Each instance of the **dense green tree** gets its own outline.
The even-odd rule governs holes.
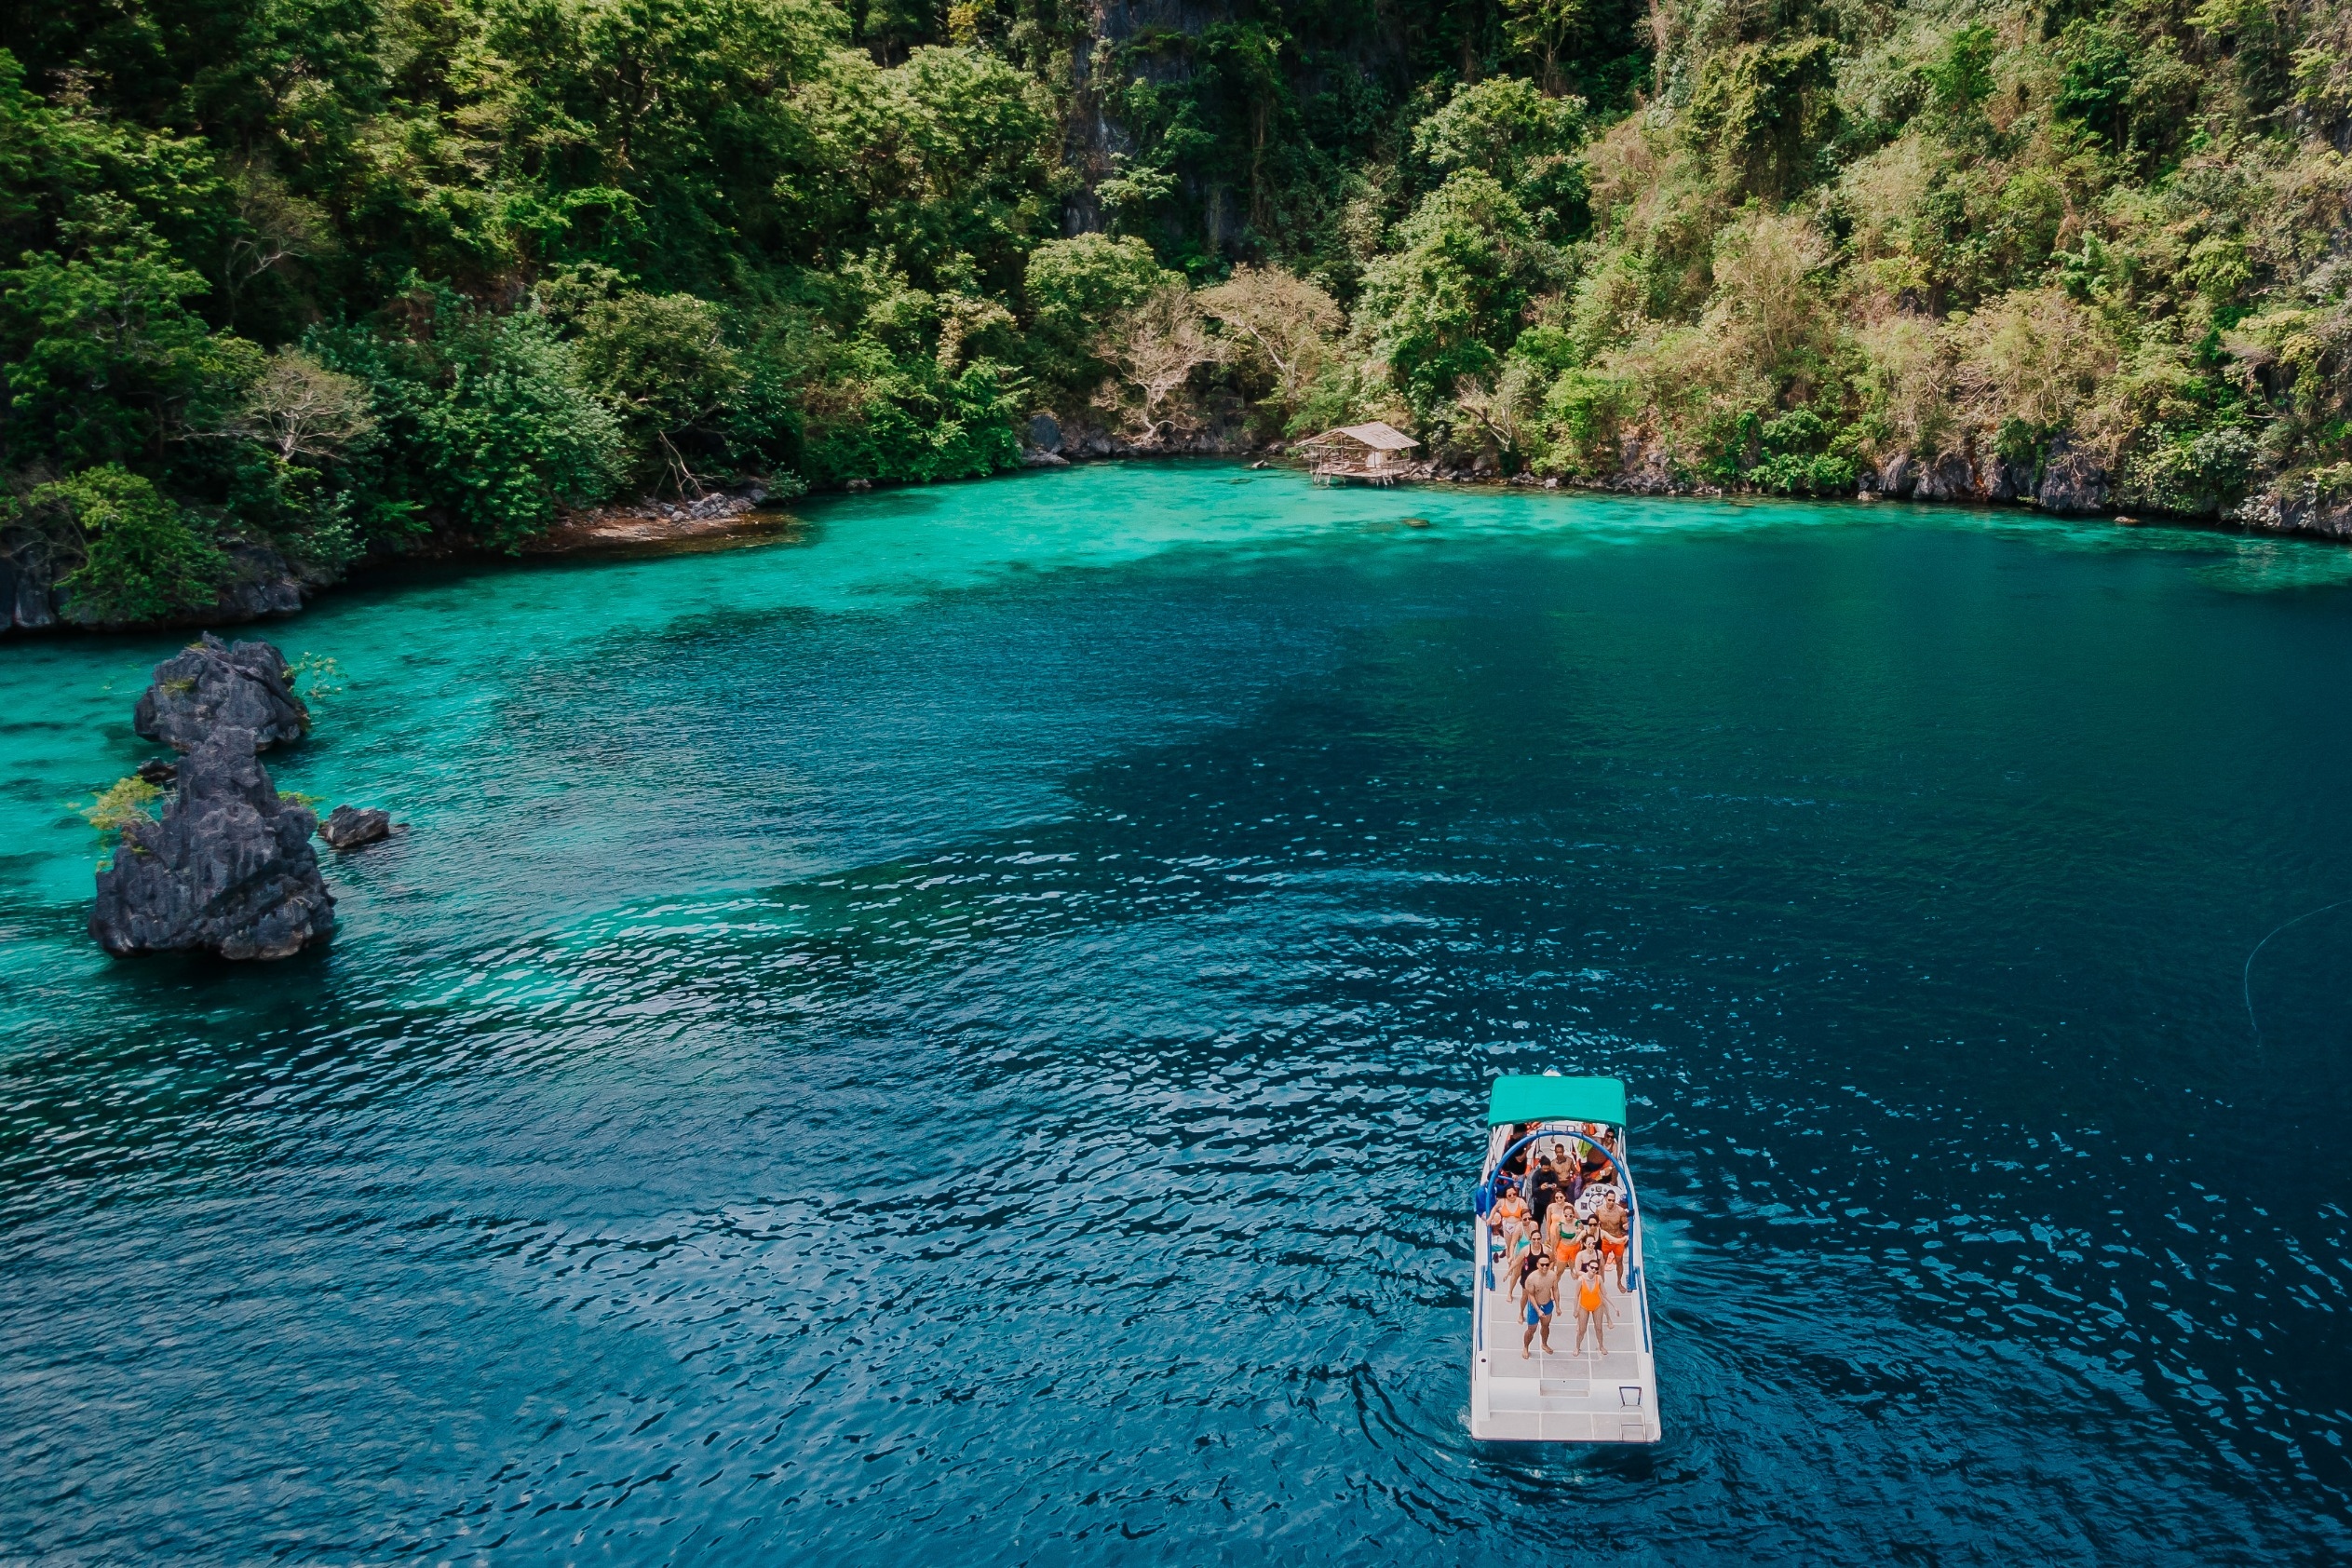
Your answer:
[[[619,419],[584,385],[574,350],[542,314],[528,310],[500,316],[469,304],[445,288],[420,288],[402,300],[382,327],[314,332],[308,347],[326,367],[365,385],[382,440],[365,515],[372,530],[394,533],[417,516],[481,545],[509,549],[550,524],[560,507],[591,504],[610,494],[624,464]]]
[[[1398,228],[1396,250],[1373,263],[1365,276],[1358,329],[1389,367],[1416,412],[1426,416],[1451,397],[1461,379],[1491,376],[1518,335],[1536,290],[1554,278],[1559,264],[1515,196],[1489,172],[1470,168],[1451,174]]]
[[[107,626],[176,619],[210,606],[230,573],[230,561],[182,509],[145,479],[109,463],[32,490],[22,508],[36,519],[47,511],[71,533],[68,558],[79,556],[61,578],[68,617],[82,624]]]
[[[82,216],[59,224],[60,250],[27,251],[15,268],[0,269],[0,331],[12,347],[5,373],[8,402],[5,429],[12,459],[66,468],[127,460],[169,466],[168,442],[217,426],[238,391],[259,367],[252,345],[209,328],[188,303],[209,291],[205,277],[178,264],[168,246],[123,203],[101,194],[80,203]]]

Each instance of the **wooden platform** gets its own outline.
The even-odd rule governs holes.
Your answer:
[[[1318,465],[1311,470],[1314,480],[1317,484],[1334,485],[1354,480],[1382,486],[1393,485],[1399,474],[1394,469],[1372,469],[1362,466],[1339,464]]]

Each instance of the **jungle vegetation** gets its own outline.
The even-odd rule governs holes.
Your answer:
[[[2350,493],[2352,6],[2328,0],[1230,0],[1210,8],[998,0],[66,0],[0,21],[0,506],[11,550],[52,552],[86,619],[151,620],[207,604],[237,545],[263,545],[322,574],[429,541],[512,548],[573,507],[764,478],[773,488],[947,480],[1014,466],[1034,412],[1159,440],[1209,423],[1262,439],[1374,415],[1413,428],[1435,453],[1498,471],[1599,479],[1639,463],[1681,483],[1841,494],[1895,453],[2033,465],[2060,439],[2098,454],[2124,504],[2213,517],[2251,501]]]

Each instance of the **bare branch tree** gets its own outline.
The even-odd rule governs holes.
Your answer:
[[[250,167],[238,171],[236,213],[240,223],[227,242],[223,267],[223,286],[229,324],[233,327],[240,296],[248,286],[286,261],[320,254],[333,246],[324,214],[316,205],[294,196],[275,173]]]
[[[1159,289],[1141,304],[1112,318],[1097,348],[1102,358],[1115,368],[1124,383],[1142,395],[1141,409],[1134,412],[1145,433],[1157,433],[1164,425],[1179,422],[1185,411],[1180,397],[1195,370],[1223,361],[1225,346],[1210,332],[1193,291],[1179,281]]]
[[[357,379],[332,370],[298,348],[277,352],[247,392],[246,400],[233,428],[276,452],[283,461],[332,460],[375,429],[366,389]]]
[[[1540,373],[1525,360],[1512,358],[1491,388],[1481,378],[1466,378],[1458,384],[1454,402],[1461,414],[1509,462],[1522,457],[1537,408],[1541,387]]]
[[[1229,280],[1199,294],[1199,306],[1236,337],[1244,360],[1252,362],[1275,383],[1275,397],[1285,411],[1294,409],[1323,366],[1332,342],[1345,324],[1344,313],[1323,290],[1278,267],[1259,268],[1244,264],[1236,268]]]

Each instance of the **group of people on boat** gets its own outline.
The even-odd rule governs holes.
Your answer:
[[[1520,1303],[1523,1320],[1522,1358],[1528,1358],[1538,1335],[1548,1355],[1552,1319],[1564,1302],[1575,1314],[1574,1354],[1582,1354],[1588,1332],[1596,1353],[1606,1354],[1605,1331],[1613,1316],[1604,1284],[1613,1271],[1619,1293],[1625,1292],[1629,1224],[1615,1158],[1621,1147],[1614,1129],[1600,1124],[1563,1123],[1509,1129],[1508,1143],[1540,1133],[1511,1155],[1494,1179],[1500,1189],[1488,1216],[1500,1270],[1508,1276],[1507,1297]]]

